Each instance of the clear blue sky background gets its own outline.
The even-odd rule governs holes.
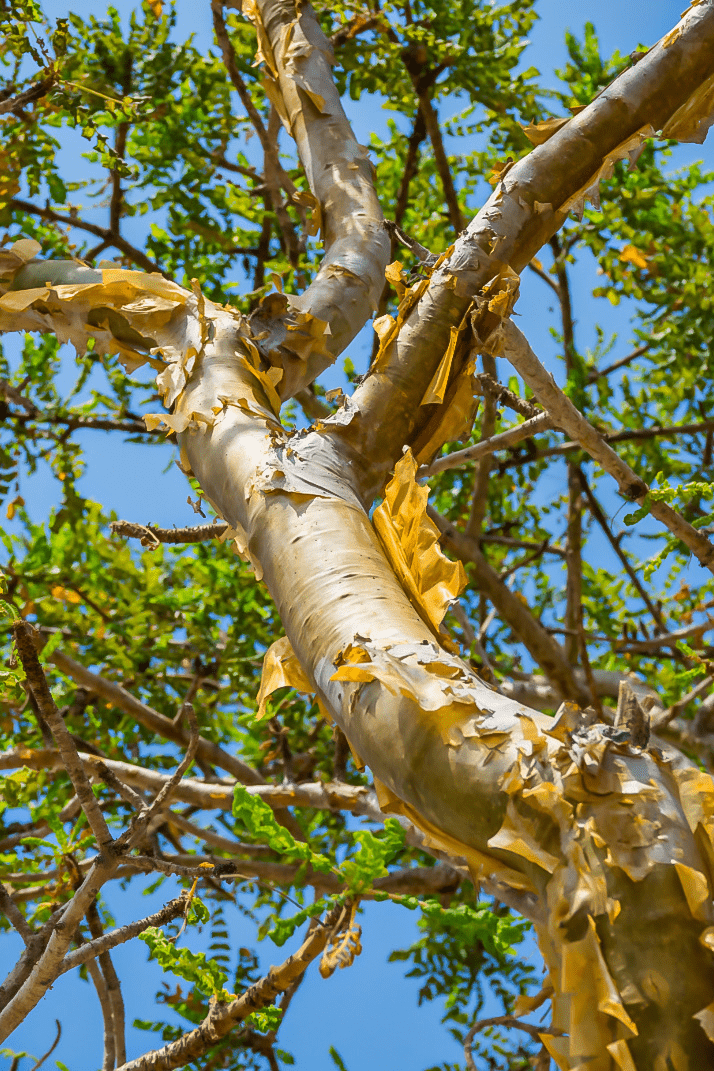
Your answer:
[[[410,945],[417,935],[416,915],[387,904],[368,905],[363,918],[363,953],[351,968],[324,982],[313,969],[296,996],[281,1035],[281,1046],[292,1051],[303,1071],[335,1071],[327,1047],[335,1045],[350,1071],[417,1071],[444,1061],[458,1062],[463,1054],[439,1023],[441,1010],[434,1004],[416,1007],[417,982],[403,978],[404,965],[385,963],[389,950]],[[171,453],[128,444],[119,449],[102,433],[86,432],[85,443],[91,462],[79,488],[122,517],[168,525],[193,524],[194,516],[186,502],[188,485],[174,465],[164,472]],[[541,0],[537,7],[541,18],[533,31],[523,65],[536,65],[551,85],[555,85],[554,68],[565,64],[564,29],[581,34],[584,21],[594,21],[605,55],[617,49],[626,54],[640,44],[649,46],[677,22],[684,0],[656,0],[650,3],[624,3],[620,0]],[[101,1032],[99,1010],[93,989],[74,975],[63,977],[10,1040],[13,1049],[42,1054],[54,1038],[54,1018],[62,1020],[63,1040],[48,1064],[59,1058],[73,1071],[95,1071],[101,1064]],[[621,333],[612,359],[628,352],[630,310],[625,303],[615,309],[590,295],[598,280],[593,266],[584,260],[573,273],[573,296],[579,347],[595,344],[594,322],[599,320],[607,331]],[[135,941],[113,953],[124,987],[128,1025],[137,1017],[149,1017],[154,995],[161,981],[160,971],[146,966],[145,947]],[[534,347],[557,376],[556,346],[548,331],[553,321],[548,311],[550,291],[530,273],[524,273],[518,310],[521,324]],[[106,896],[120,923],[153,911],[171,895],[169,884],[158,893],[146,898],[112,887]],[[179,0],[179,33],[195,32],[200,48],[211,44],[210,13],[208,0]],[[39,521],[59,499],[58,484],[42,471],[21,486],[32,518]],[[383,133],[389,114],[375,101],[346,104],[358,138],[368,145],[371,131]],[[47,0],[46,9],[52,17],[64,17],[70,9],[84,16],[103,10],[102,0]],[[678,147],[672,160],[673,169],[700,158],[714,168],[714,153],[710,145]],[[254,925],[229,908],[226,913],[236,943],[252,944]],[[152,1037],[128,1027],[129,1056],[137,1055],[152,1044]],[[78,155],[85,145],[68,135],[63,152],[76,170],[84,166]],[[290,947],[278,950],[267,942],[261,948],[264,965],[281,960]],[[10,965],[20,944],[12,936],[3,941],[3,962]],[[364,362],[356,345],[352,354],[357,366]],[[122,14],[133,6],[125,0],[117,0]],[[191,937],[191,947],[200,948],[202,942]],[[528,954],[538,963],[537,954],[531,946]]]

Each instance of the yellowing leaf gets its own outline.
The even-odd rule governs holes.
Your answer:
[[[152,12],[156,18],[160,18],[162,14],[163,6],[162,0],[149,0],[149,4],[151,8]]]
[[[264,656],[261,683],[258,695],[258,706],[257,721],[267,716],[266,701],[273,692],[282,687],[291,687],[303,693],[314,694],[315,688],[308,680],[293,650],[288,637],[284,636],[273,643]]]
[[[383,547],[402,586],[422,618],[443,641],[439,628],[449,605],[456,599],[467,582],[461,562],[451,562],[443,554],[438,544],[439,531],[426,514],[428,489],[418,485],[415,479],[417,464],[410,450],[395,466],[394,476],[386,487],[384,500],[373,513],[373,523]]]
[[[51,593],[54,598],[61,601],[73,604],[77,604],[81,602],[81,596],[76,592],[65,588],[61,586],[55,586],[51,588]]]
[[[648,258],[638,249],[632,245],[626,245],[620,253],[620,261],[627,263],[631,263],[637,267],[643,269],[648,268]]]
[[[6,511],[6,516],[8,520],[12,520],[14,518],[16,511],[16,507],[25,505],[24,500],[19,494],[10,502],[8,504]]]

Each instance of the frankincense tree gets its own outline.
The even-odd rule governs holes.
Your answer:
[[[491,1068],[668,1071],[709,1067],[714,1053],[714,816],[711,630],[714,599],[711,267],[714,243],[709,176],[698,165],[667,171],[672,145],[703,142],[714,115],[714,2],[695,0],[662,41],[603,60],[593,26],[567,40],[570,59],[555,93],[520,63],[537,10],[532,2],[304,4],[296,0],[210,0],[215,45],[205,53],[177,35],[174,9],[156,0],[131,12],[48,21],[35,0],[2,5],[0,331],[25,333],[20,356],[0,358],[0,484],[11,526],[3,537],[3,808],[0,909],[26,947],[0,987],[0,1040],[5,1040],[68,970],[86,971],[103,1013],[104,1069],[271,1067],[291,1059],[279,1046],[280,1025],[311,962],[327,977],[361,952],[360,904],[387,899],[420,911],[421,940],[394,955],[409,962],[425,1000],[446,996],[445,1015],[471,1069],[478,1051]],[[175,452],[207,523],[185,530],[111,518],[81,491],[88,431]],[[161,1047],[127,1056],[122,988],[111,951],[135,938],[186,987],[164,997],[181,1019],[143,1024],[163,1034]],[[583,256],[598,262],[598,296],[634,307],[633,345],[619,357],[606,320],[591,351],[579,342],[571,267]],[[512,319],[522,272],[534,276],[553,305],[558,358],[548,371]],[[114,924],[102,896],[109,884],[148,873],[170,891],[158,913]],[[252,949],[231,947],[225,912],[237,901],[260,922],[255,933],[294,950],[262,976]],[[383,100],[399,118],[366,147],[356,142],[342,104],[346,97]],[[21,492],[26,475],[48,464],[62,487],[62,504],[44,524],[33,520]],[[512,949],[533,926],[547,971],[539,994]],[[88,140],[82,177],[63,172],[60,146],[71,130]],[[363,368],[341,355],[374,315]],[[502,1001],[502,1016],[482,1018],[486,987]],[[210,928],[209,953],[190,948],[195,925]],[[77,349],[77,380],[67,388],[66,341]],[[549,1000],[552,1014],[537,1024],[522,1017]]]

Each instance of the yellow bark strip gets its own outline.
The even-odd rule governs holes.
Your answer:
[[[443,642],[440,626],[449,605],[455,600],[466,585],[466,578],[461,562],[450,562],[440,550],[438,529],[427,516],[428,489],[416,483],[417,462],[409,450],[396,465],[393,478],[386,487],[384,501],[373,513],[373,524],[387,555],[402,586],[423,619]]]
[[[255,719],[259,721],[266,717],[268,713],[266,705],[268,697],[279,688],[289,687],[306,694],[314,694],[315,689],[306,676],[294,652],[287,636],[283,636],[273,643],[264,656],[261,683],[258,695],[258,711]]]
[[[711,894],[706,876],[701,872],[679,862],[674,862],[688,904],[693,916],[698,919],[707,920],[711,919]],[[706,904],[709,910],[705,910]]]
[[[607,1049],[613,1057],[620,1071],[637,1071],[637,1069],[631,1055],[626,1041],[622,1039],[607,1045]]]
[[[527,821],[520,816],[515,809],[513,799],[509,799],[506,816],[499,832],[489,839],[488,846],[508,851],[520,856],[552,873],[559,864],[559,859],[551,854],[539,844]]]

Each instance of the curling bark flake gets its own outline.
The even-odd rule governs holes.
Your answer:
[[[625,730],[608,728],[567,703],[554,720],[491,690],[456,654],[440,623],[460,584],[459,569],[442,556],[414,471],[472,419],[472,328],[481,348],[499,345],[497,328],[517,298],[518,273],[572,210],[578,210],[619,159],[631,158],[654,129],[700,141],[710,124],[714,70],[714,3],[695,3],[672,32],[573,119],[533,135],[538,148],[507,172],[484,208],[423,283],[405,291],[397,321],[381,324],[382,348],[371,374],[337,413],[308,430],[289,435],[279,422],[280,401],[311,381],[359,330],[377,303],[389,248],[365,152],[354,142],[329,73],[330,50],[309,7],[263,0],[243,6],[257,28],[268,93],[298,145],[326,241],[325,261],[313,285],[299,298],[271,295],[251,321],[157,276],[34,260],[36,245],[22,241],[0,258],[7,290],[0,299],[0,330],[49,330],[83,348],[91,335],[100,351],[117,352],[129,367],[151,359],[169,414],[148,418],[177,432],[183,460],[232,530],[230,536],[268,586],[288,635],[268,657],[262,698],[297,672],[372,770],[383,810],[406,815],[425,833],[428,844],[466,860],[473,876],[537,898],[536,928],[553,989],[553,1026],[540,1035],[560,1068],[582,1071],[691,1071],[714,1063],[714,784],[675,750],[656,740],[637,748]],[[397,464],[374,526],[366,512],[407,445],[414,450]]]

